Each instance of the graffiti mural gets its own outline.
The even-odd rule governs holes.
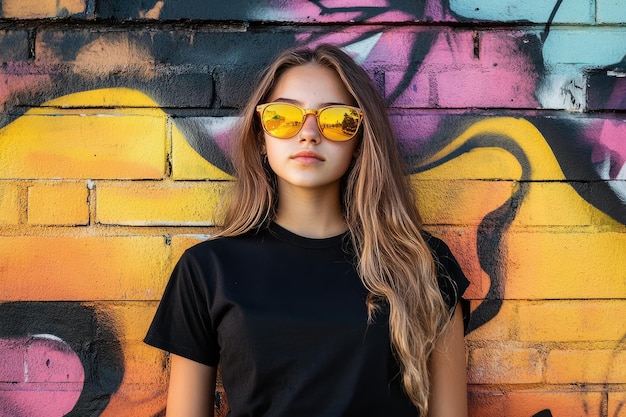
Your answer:
[[[2,1],[0,17],[22,22],[0,27],[0,351],[0,416],[156,416],[164,414],[167,357],[140,343],[170,271],[183,250],[216,230],[221,196],[231,180],[228,141],[256,73],[282,48],[328,42],[342,46],[365,67],[387,100],[398,141],[407,161],[427,229],[447,241],[471,280],[472,320],[467,338],[470,415],[526,417],[569,416],[626,417],[626,321],[626,214],[626,44],[626,12],[607,1],[538,2],[484,1],[477,6],[454,0],[331,1],[191,2],[102,0],[93,2],[58,1],[54,7],[37,2]],[[217,415],[227,413],[227,401],[218,385]]]

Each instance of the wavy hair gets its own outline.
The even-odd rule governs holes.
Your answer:
[[[427,415],[430,383],[428,361],[438,336],[449,319],[449,314],[438,287],[433,256],[421,233],[421,222],[415,203],[415,198],[388,119],[386,104],[366,72],[339,48],[329,45],[321,45],[313,49],[290,50],[281,54],[261,75],[260,81],[243,112],[241,130],[232,150],[232,159],[236,179],[231,196],[231,202],[224,219],[224,229],[216,236],[234,236],[265,226],[275,218],[277,203],[276,177],[262,159],[263,132],[255,110],[256,105],[266,102],[277,81],[288,68],[311,64],[324,66],[335,71],[364,114],[361,136],[355,160],[344,177],[342,207],[356,253],[356,267],[360,277],[369,294],[367,304],[370,320],[376,310],[386,303],[389,308],[389,323],[392,348],[401,365],[403,388],[422,415]]]

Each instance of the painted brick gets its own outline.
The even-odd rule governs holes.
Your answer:
[[[526,190],[520,190],[519,197],[513,195],[520,189],[519,183],[505,180],[497,181],[480,180],[468,181],[454,179],[452,171],[472,162],[484,162],[487,158],[477,156],[485,152],[479,151],[461,155],[446,167],[432,169],[433,173],[416,174],[412,177],[417,196],[417,203],[426,224],[477,225],[481,223],[486,215],[497,209],[512,208],[516,205],[521,206],[515,213],[514,223],[517,227],[556,226],[572,227],[599,226],[611,226],[621,230],[620,224],[583,199],[578,191],[586,191],[586,195],[592,195],[596,189],[605,185],[601,183],[579,184],[577,191],[566,183],[555,182],[532,183],[525,186]],[[479,175],[483,170],[487,175],[491,168],[473,170]],[[432,175],[432,179],[441,176],[442,180],[426,179]],[[505,170],[503,177],[508,177]]]
[[[211,226],[216,224],[216,211],[219,206],[224,189],[224,185],[220,182],[192,182],[188,183],[174,182],[159,183],[145,182],[115,183],[111,182],[105,182],[96,184],[96,222],[102,224],[138,225],[142,226],[163,225]]]
[[[87,185],[79,183],[73,184],[62,183],[52,185],[44,184],[40,184],[29,187],[28,192],[28,223],[38,225],[86,225],[89,221],[88,192]]]
[[[130,29],[124,31],[108,30],[91,31],[87,30],[41,31],[38,35],[35,43],[36,61],[39,67],[49,68],[58,84],[54,86],[53,97],[60,96],[79,90],[87,91],[101,88],[124,87],[142,91],[160,106],[180,108],[189,107],[210,107],[213,100],[213,80],[210,67],[203,62],[196,64],[189,60],[183,63],[174,63],[167,61],[171,56],[175,56],[179,53],[178,49],[186,49],[185,44],[190,42],[188,38],[193,36],[193,32],[174,32],[167,35],[160,31],[135,30]],[[45,91],[41,94],[51,94]]]
[[[191,108],[204,107],[211,107],[214,99],[214,81],[212,75],[205,66],[197,68],[193,65],[180,68],[171,68],[165,65],[158,65],[154,75],[145,79],[135,80],[136,77],[131,74],[127,77],[129,85],[134,87],[149,94],[161,107]]]
[[[134,407],[146,416],[154,415],[164,408],[167,379],[167,372],[168,362],[165,353],[142,342],[155,311],[158,303],[154,302],[127,302],[105,303],[106,309],[114,318],[120,337],[124,353],[124,379],[117,393],[113,397],[105,412],[108,416],[124,415],[126,410],[130,407]]]
[[[574,64],[591,68],[617,63],[623,58],[624,50],[622,41],[626,36],[626,28],[620,27],[586,27],[585,30],[552,28],[544,46],[544,58],[548,64]]]
[[[626,317],[626,300],[554,300],[556,301],[534,302],[530,301],[518,304],[518,314],[521,319],[517,332],[517,339],[524,342],[585,342],[615,342],[621,340],[625,332],[624,321],[617,318]]]
[[[80,359],[74,351],[65,343],[54,338],[39,336],[28,341],[27,352],[25,358],[25,367],[27,374],[28,383],[49,383],[76,384],[78,389],[82,389],[83,382],[85,378],[84,371]]]
[[[591,391],[578,392],[574,391],[536,391],[532,390],[501,392],[486,392],[470,387],[469,402],[469,417],[501,416],[512,417],[526,417],[539,416],[539,412],[548,409],[553,417],[584,416],[602,416],[602,399],[603,393]]]
[[[210,233],[202,235],[175,235],[171,237],[171,247],[172,259],[175,263],[180,258],[185,250],[194,245],[210,238]]]
[[[232,180],[233,178],[226,172],[230,170],[230,163],[227,156],[228,144],[232,142],[235,128],[240,117],[187,117],[185,118],[175,118],[171,131],[172,138],[171,163],[171,177],[176,180]]]
[[[81,393],[81,387],[77,387],[72,384],[65,384],[51,383],[49,384],[30,384],[6,385],[0,384],[0,404],[12,404],[11,413],[5,415],[13,415],[11,416],[32,414],[33,410],[42,411],[44,416],[64,416],[71,412]]]
[[[167,375],[164,371],[168,364],[165,352],[139,341],[138,342],[128,343],[124,344],[125,377],[124,382],[125,385],[141,384],[162,384],[167,382]]]
[[[193,107],[197,108],[210,107],[214,100],[212,69],[199,54],[191,60],[177,60],[174,64],[171,58],[191,48],[194,31],[156,31],[143,29],[109,30],[102,28],[98,31],[83,29],[57,31],[53,30],[39,30],[35,39],[35,55],[36,69],[44,72],[54,79],[54,83],[46,89],[39,89],[30,104],[37,105],[42,101],[49,100],[76,92],[122,87],[139,91],[151,97],[154,106],[177,108]]]
[[[523,112],[523,119],[508,111],[495,112],[488,115],[477,113],[458,114],[451,110],[393,109],[390,116],[396,137],[400,143],[403,154],[414,177],[426,179],[471,179],[518,180],[529,176],[538,181],[565,181],[590,203],[605,208],[609,204],[617,205],[616,210],[621,210],[621,199],[614,203],[610,199],[612,191],[602,189],[613,186],[607,180],[616,176],[591,171],[592,158],[589,152],[601,154],[613,153],[613,158],[619,158],[623,144],[619,139],[626,128],[626,121],[622,115],[608,113],[595,115],[583,114],[572,114],[542,117],[530,112]],[[465,152],[450,161],[424,171],[427,162],[436,162],[429,158],[435,143],[442,147],[460,137],[466,145]],[[598,86],[598,96],[597,109],[618,109],[626,104],[626,98],[619,94],[626,85],[626,80],[624,85]],[[532,158],[531,166],[522,171],[520,157],[514,154],[516,146],[523,149],[523,156]],[[585,133],[572,144],[572,137],[581,132]],[[618,83],[625,79],[613,75],[611,79]],[[605,69],[597,75],[604,77]],[[594,142],[592,146],[584,142]],[[511,124],[517,125],[510,129]],[[619,188],[617,182],[614,187]]]
[[[475,227],[452,227],[446,225],[442,226],[426,226],[428,232],[441,239],[446,243],[459,263],[463,271],[470,281],[470,286],[465,292],[464,297],[470,299],[481,299],[487,296],[490,285],[490,280],[488,276],[481,268],[477,252],[476,242],[477,238],[477,231]]]
[[[6,63],[6,67],[0,68],[0,83],[2,83],[2,91],[0,94],[0,101],[4,108],[4,112],[0,112],[0,126],[5,126],[23,114],[27,107],[40,103],[41,92],[50,87],[51,81],[49,75],[35,69],[31,63],[21,62]]]
[[[506,235],[505,240],[507,251],[506,259],[500,259],[506,271],[505,295],[507,299],[572,299],[616,298],[616,294],[626,294],[626,282],[623,275],[626,270],[626,235],[621,227],[615,232],[591,229],[587,230],[571,230],[545,229],[532,232],[512,231]]]
[[[494,156],[492,148],[503,149],[497,157],[502,158],[501,164],[511,164],[505,175],[519,168],[518,164],[523,167],[519,179],[526,181],[561,181],[566,179],[553,152],[540,131],[528,120],[524,118],[504,117],[488,117],[474,122],[452,139],[443,144],[440,149],[420,163],[426,166],[433,166],[433,170],[443,169],[443,165],[454,166],[458,173],[450,178],[462,178],[471,177],[477,168],[473,166],[460,165],[453,156],[459,154],[463,156],[467,153],[476,153],[479,157],[485,152],[491,152],[490,157]],[[516,155],[515,159],[507,158],[504,151]],[[477,170],[484,173],[485,168]]]
[[[597,22],[600,23],[613,23],[618,24],[626,22],[626,9],[622,0],[596,0]]]
[[[486,214],[504,205],[511,205],[507,201],[511,196],[515,183],[511,181],[476,181],[454,180],[428,180],[414,179],[413,184],[416,191],[416,201],[425,225],[432,225],[442,224],[451,225],[470,225],[474,226],[480,224]],[[473,158],[463,158],[467,160]]]
[[[98,31],[82,28],[71,30],[41,30],[36,38],[35,53],[38,64],[62,63],[78,65],[77,71],[87,74],[107,74],[106,69],[112,67],[125,72],[125,76],[132,76],[138,72],[151,77],[155,75],[153,71],[166,70],[174,71],[170,75],[190,73],[202,70],[211,74],[213,69],[228,68],[236,68],[247,71],[254,70],[259,71],[277,52],[294,45],[294,36],[297,31],[290,29],[283,31],[268,30],[246,31],[241,28],[228,29],[222,26],[209,26],[202,30],[190,27],[181,29],[153,30],[129,28],[123,31],[104,28]],[[102,63],[103,68],[97,68],[98,63]],[[225,91],[230,95],[233,91]]]
[[[591,72],[587,77],[587,100],[586,105],[588,110],[626,110],[626,98],[623,93],[626,89],[626,66],[620,67],[616,65]],[[616,127],[618,126],[624,130],[625,120],[617,117],[608,117],[604,120]],[[609,137],[612,132],[608,129],[612,128],[603,122],[602,127],[608,127],[607,131],[600,130],[597,135],[602,138],[602,133]],[[619,149],[617,144],[616,148]]]
[[[165,409],[167,393],[167,387],[166,382],[158,384],[150,384],[146,383],[140,384],[127,384],[123,383],[121,388],[117,392],[113,394],[105,410],[99,415],[102,417],[112,417],[125,416],[132,412],[132,417],[151,417],[159,415],[163,415]]]
[[[126,72],[133,67],[135,72],[145,72],[152,73],[154,69],[154,60],[149,52],[130,41],[135,31],[94,31],[80,28],[71,30],[43,30],[38,33],[35,40],[35,62],[41,66],[53,64],[73,64],[73,71],[84,75],[105,76],[112,70]]]
[[[325,23],[363,22],[413,22],[420,18],[424,19],[424,7],[419,3],[409,0],[401,0],[393,3],[394,7],[389,7],[385,2],[375,2],[365,8],[358,5],[347,7],[340,3],[336,7],[314,3],[304,0],[291,1],[288,8],[278,4],[263,3],[259,4],[247,2],[238,3],[218,2],[214,4],[194,3],[192,7],[175,3],[155,4],[152,8],[138,9],[135,5],[119,0],[101,0],[99,8],[99,18],[134,19],[146,16],[155,19],[200,19],[234,21],[257,21]]]
[[[609,392],[608,397],[608,416],[613,417],[626,417],[626,390],[622,390],[617,392]]]
[[[534,1],[522,3],[512,0],[490,0],[474,3],[461,0],[450,0],[450,7],[453,12],[468,19],[484,21],[511,22],[525,21],[539,23],[547,23],[552,14],[555,2]],[[594,2],[587,0],[574,0],[560,7],[553,19],[553,23],[594,23]]]
[[[113,318],[116,325],[120,333],[120,341],[127,343],[138,343],[142,341],[151,322],[166,284],[169,274],[153,284],[155,295],[150,301],[135,301],[113,302],[98,303],[98,305],[106,309]]]
[[[466,340],[471,343],[483,341],[492,342],[500,342],[510,340],[514,340],[520,318],[518,312],[518,302],[504,301],[496,317],[466,336]],[[477,306],[481,301],[476,301],[472,303],[472,309],[475,310]]]
[[[82,13],[86,11],[86,0],[59,0],[55,1],[47,0],[3,0],[1,12],[3,18],[12,18],[29,19],[55,17],[64,17],[70,15]]]
[[[28,37],[28,32],[25,30],[0,30],[0,63],[4,63],[16,61],[26,61],[30,59],[30,47]]]
[[[547,383],[562,384],[574,383],[623,384],[626,382],[626,370],[623,366],[626,362],[626,351],[618,345],[612,350],[603,349],[591,350],[578,350],[574,349],[568,350],[554,350],[549,353],[547,360],[547,368],[546,379]],[[626,332],[626,326],[622,326],[622,330]]]
[[[242,66],[232,67],[234,68],[218,69],[216,76],[216,86],[221,106],[225,108],[242,108],[246,105],[250,92],[254,87],[259,73],[259,69],[253,69],[248,66]]]
[[[21,213],[23,209],[20,203],[20,199],[21,191],[18,183],[7,182],[5,181],[0,181],[0,225],[17,224],[20,222]]]
[[[530,349],[512,348],[504,344],[493,342],[489,348],[478,348],[470,351],[469,372],[468,384],[501,384],[506,383],[515,384],[538,383],[543,381],[544,366],[542,357],[538,351],[534,349]]]
[[[585,104],[586,82],[583,68],[580,64],[553,62],[548,62],[544,63],[551,68],[545,82],[546,87],[541,89],[537,93],[537,97],[543,109],[549,109],[564,110],[581,113],[585,111]],[[544,56],[547,60],[560,58],[558,53],[552,54],[547,50]],[[556,45],[550,45],[552,48]]]
[[[169,252],[164,238],[160,236],[87,236],[83,237],[61,236],[17,236],[15,237],[0,237],[0,251],[3,255],[0,270],[0,293],[4,300],[112,300],[155,299],[162,294],[155,294],[155,288],[163,288],[163,281],[170,271]]]
[[[407,74],[408,66],[419,64],[416,74],[393,102],[394,106],[403,107],[461,108],[468,107],[495,108],[536,108],[538,104],[535,95],[535,74],[537,69],[529,53],[533,48],[539,51],[540,47],[536,36],[531,32],[488,31],[477,34],[471,31],[445,31],[433,32],[410,28],[412,32],[395,31],[388,35],[391,39],[390,43],[403,43],[404,37],[411,35],[418,38],[435,36],[427,56],[420,63],[410,62],[413,58],[402,57],[403,48],[394,45],[398,50],[398,56],[390,54],[383,59],[385,95],[389,97],[395,97],[395,91]],[[478,53],[476,47],[477,38],[479,43]]]
[[[25,346],[20,339],[11,338],[7,339],[0,339],[0,352],[2,356],[2,361],[0,361],[0,391],[3,391],[3,385],[7,383],[19,383],[24,382],[25,376]]]
[[[43,108],[32,110],[9,125],[0,130],[0,178],[13,178],[162,178],[165,170],[165,149],[166,129],[165,116],[145,109],[129,110],[80,110]],[[78,96],[96,95],[95,100],[100,102],[103,94],[124,94],[125,90],[77,93]],[[71,103],[72,99],[66,98],[65,103]],[[79,102],[81,97],[75,97]]]
[[[551,182],[531,183],[522,201],[521,207],[516,216],[516,223],[526,226],[585,226],[589,225],[600,226],[608,225],[613,226],[618,225],[615,221],[590,204],[580,196],[572,186],[566,183]],[[596,184],[584,184],[589,190],[587,194],[591,193]],[[584,188],[579,185],[579,189]]]

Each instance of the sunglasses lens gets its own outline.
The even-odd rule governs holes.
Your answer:
[[[351,139],[357,133],[361,119],[359,113],[353,108],[341,106],[333,106],[322,109],[319,114],[319,124],[322,134],[327,138],[334,141],[345,141]]]
[[[263,111],[261,117],[263,125],[266,131],[271,135],[278,138],[290,138],[297,134],[302,125],[303,113],[298,107],[292,105],[280,103],[267,105]]]

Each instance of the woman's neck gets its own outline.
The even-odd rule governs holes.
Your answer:
[[[284,228],[298,235],[311,238],[325,238],[338,235],[346,231],[347,227],[342,212],[338,189],[334,191],[328,190],[295,189],[288,187],[282,187],[279,191],[279,203],[275,222]]]

